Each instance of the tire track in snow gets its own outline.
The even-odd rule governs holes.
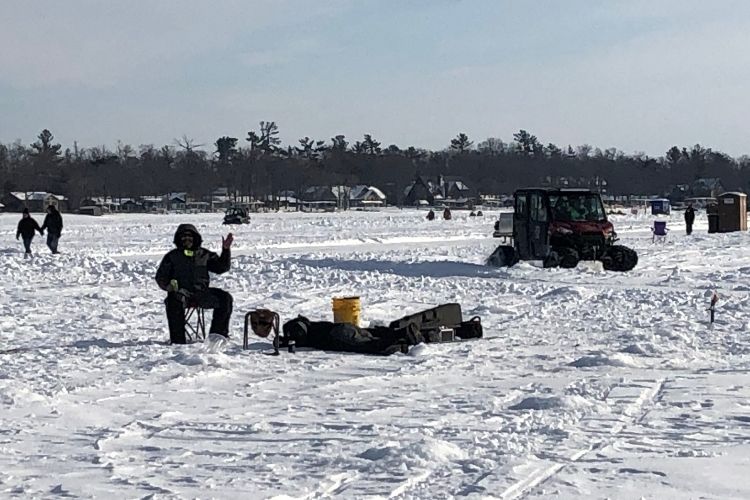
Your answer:
[[[653,403],[659,399],[668,381],[665,377],[660,379],[635,381],[631,384],[614,386],[605,400],[613,407],[623,409],[618,413],[609,418],[598,416],[586,417],[581,420],[575,430],[579,430],[589,444],[584,446],[580,445],[581,437],[570,438],[572,450],[558,456],[546,456],[540,459],[539,464],[530,464],[529,471],[509,485],[494,483],[492,476],[500,472],[499,468],[484,473],[472,483],[464,483],[455,490],[454,496],[465,496],[487,491],[501,491],[497,494],[483,495],[485,499],[518,500],[526,497],[569,465],[579,461],[588,454],[607,445],[627,427],[642,421],[648,413]],[[600,439],[594,439],[597,434],[604,434]],[[487,486],[481,486],[486,480]]]
[[[650,405],[659,399],[667,382],[666,378],[655,380],[641,392],[623,411],[625,415],[641,410],[635,417],[625,421],[617,421],[610,426],[610,421],[598,418],[584,418],[580,423],[585,424],[604,424],[602,428],[610,428],[609,435],[593,443],[570,454],[565,461],[535,468],[532,472],[509,487],[498,498],[505,500],[517,500],[525,497],[536,488],[544,484],[567,466],[578,461],[592,451],[599,449],[609,443],[628,426],[642,421],[650,410]],[[617,396],[618,389],[627,389],[627,386],[617,386],[610,391],[607,401],[611,399],[624,400],[629,399],[629,395]],[[593,428],[594,433],[600,431]]]

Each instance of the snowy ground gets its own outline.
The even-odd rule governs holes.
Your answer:
[[[152,278],[179,222],[195,222],[209,247],[217,251],[226,228],[218,215],[127,215],[96,218],[66,215],[60,255],[51,256],[38,236],[33,244],[39,256],[26,262],[14,237],[18,214],[0,214],[0,497],[35,497],[398,498],[750,498],[750,302],[750,234],[707,234],[705,214],[699,214],[694,235],[686,238],[678,213],[672,217],[670,239],[664,246],[650,243],[650,215],[613,217],[624,243],[639,250],[637,269],[627,274],[607,273],[592,265],[548,270],[524,262],[510,269],[487,269],[482,261],[499,242],[490,237],[495,213],[476,218],[455,211],[453,221],[424,221],[424,212],[395,210],[376,213],[255,215],[250,225],[237,228],[232,271],[212,282],[234,294],[233,341],[224,353],[210,354],[201,345],[169,346],[161,291]],[[332,296],[360,295],[364,322],[381,323],[445,302],[461,302],[465,318],[480,314],[488,339],[463,343],[419,346],[406,355],[379,357],[308,351],[274,357],[259,354],[268,344],[257,338],[248,352],[241,349],[243,313],[260,305],[281,312],[283,322],[301,313],[313,319],[330,319]],[[706,310],[713,289],[721,295],[716,323],[710,327]]]

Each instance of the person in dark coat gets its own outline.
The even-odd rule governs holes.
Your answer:
[[[202,247],[202,237],[192,224],[180,224],[176,230],[173,241],[176,247],[164,256],[157,271],[155,278],[160,288],[168,292],[165,302],[171,342],[175,344],[186,344],[185,325],[185,307],[195,306],[214,310],[209,333],[219,334],[228,337],[229,323],[232,310],[233,298],[229,293],[221,289],[209,287],[209,273],[222,274],[230,269],[230,249],[234,237],[230,232],[226,238],[222,238],[221,256]]]
[[[17,228],[16,239],[19,239],[19,236],[22,237],[25,250],[24,258],[28,258],[32,256],[31,243],[34,237],[34,232],[39,231],[40,235],[44,233],[35,219],[31,217],[27,208],[24,208],[22,218],[19,222]]]
[[[451,220],[452,216],[450,209],[447,207],[446,207],[443,212],[443,216],[444,220]]]
[[[47,245],[53,254],[58,254],[58,244],[63,227],[63,222],[61,214],[54,205],[49,205],[47,208],[47,214],[43,222],[41,229],[42,232],[47,230]]]
[[[692,227],[694,222],[695,216],[695,212],[692,206],[692,203],[689,203],[687,209],[686,207],[684,216],[686,225],[686,234],[689,235],[692,233]]]
[[[432,221],[430,220],[434,220],[435,216],[434,210],[430,209],[427,214],[426,219]]]

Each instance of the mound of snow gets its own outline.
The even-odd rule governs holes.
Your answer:
[[[424,438],[420,440],[404,444],[398,441],[390,441],[381,446],[372,447],[357,455],[361,458],[372,461],[384,462],[385,466],[397,466],[403,463],[410,467],[426,467],[436,463],[444,463],[467,458],[466,452],[454,444],[442,440],[430,438]]]
[[[555,397],[542,397],[533,396],[524,399],[517,404],[509,407],[510,410],[543,410],[555,408],[559,408],[565,406],[563,398],[554,396]]]
[[[654,346],[651,344],[646,344],[637,343],[626,346],[619,352],[640,355],[649,355],[654,354],[655,350]]]
[[[533,396],[525,398],[518,403],[507,408],[511,410],[546,410],[558,408],[562,408],[567,410],[580,411],[584,411],[589,409],[599,403],[578,395],[567,395],[562,397],[556,396],[541,397],[539,396]]]
[[[639,367],[640,365],[631,355],[624,353],[604,354],[606,353],[596,353],[584,356],[570,363],[569,366],[580,368],[586,367],[605,366],[632,367]]]
[[[429,355],[431,351],[429,347],[426,344],[422,343],[411,347],[408,352],[408,356],[419,357]]]

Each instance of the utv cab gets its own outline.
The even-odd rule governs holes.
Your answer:
[[[231,207],[227,209],[226,208],[223,224],[246,224],[250,222],[250,219],[247,212],[244,208],[236,207]]]
[[[564,189],[524,188],[514,192],[514,209],[512,225],[512,245],[499,245],[488,260],[488,264],[498,266],[509,266],[520,260],[542,260],[545,267],[556,267],[573,268],[582,260],[600,260],[605,270],[628,271],[634,268],[638,259],[635,251],[627,247],[614,244],[618,239],[613,226],[608,220],[599,194],[586,189]],[[498,221],[495,226],[495,236],[509,236]]]

